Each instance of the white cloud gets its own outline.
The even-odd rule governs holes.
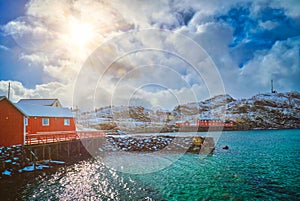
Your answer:
[[[63,106],[72,106],[72,100],[71,98],[73,93],[73,89],[71,85],[66,85],[56,82],[52,82],[47,84],[35,85],[37,86],[33,89],[29,89],[25,87],[24,87],[22,83],[17,81],[3,81],[4,80],[0,81],[0,96],[7,96],[8,87],[8,83],[11,82],[10,99],[12,102],[16,102],[23,98],[58,98],[62,102]]]
[[[298,18],[300,17],[300,13],[299,12],[300,8],[300,4],[298,0],[287,0],[283,1],[279,0],[275,0],[270,2],[272,6],[277,7],[282,7],[284,8],[286,12],[285,12],[288,16]]]
[[[7,47],[3,45],[0,45],[0,50],[8,51],[11,50]]]
[[[37,65],[48,63],[48,57],[45,56],[45,55],[37,53],[33,53],[35,54],[20,54],[20,57],[18,57],[22,60],[26,60],[25,61],[30,64]]]
[[[212,92],[207,88],[218,88],[219,84],[212,79],[224,80],[226,89],[235,96],[239,96],[257,92],[258,89],[266,90],[271,75],[276,78],[280,88],[288,90],[291,86],[282,84],[299,74],[299,60],[297,65],[297,40],[292,39],[276,43],[271,50],[257,51],[255,56],[243,69],[239,69],[237,62],[232,57],[229,45],[234,39],[234,27],[227,23],[217,21],[215,16],[224,15],[232,8],[238,5],[246,6],[250,2],[251,17],[255,18],[255,14],[267,5],[277,8],[283,7],[289,16],[298,16],[296,11],[299,4],[294,1],[275,1],[260,0],[255,2],[238,0],[226,1],[221,4],[218,0],[204,1],[193,0],[179,1],[156,1],[149,3],[148,1],[130,0],[121,1],[115,0],[108,2],[87,0],[31,0],[26,7],[26,15],[8,23],[3,29],[8,35],[12,35],[16,41],[23,49],[20,55],[21,59],[42,69],[46,77],[50,77],[57,81],[41,85],[37,85],[35,89],[26,89],[19,82],[14,83],[19,92],[15,94],[16,99],[22,96],[29,97],[59,97],[67,104],[72,104],[73,88],[76,82],[76,90],[80,91],[78,103],[85,104],[87,99],[92,100],[94,93],[89,94],[87,88],[95,89],[98,80],[110,63],[114,62],[100,84],[101,96],[95,98],[105,104],[110,104],[110,99],[117,81],[127,73],[143,66],[159,66],[151,72],[137,72],[131,75],[127,82],[122,84],[123,90],[118,93],[116,101],[122,103],[131,91],[144,83],[152,83],[165,85],[169,90],[140,90],[141,96],[148,100],[152,98],[164,101],[159,104],[169,108],[175,104],[174,94],[187,102],[191,102],[193,98],[191,94],[195,92],[198,99],[202,100],[207,94],[214,95],[221,93],[223,89]],[[213,66],[206,54],[188,43],[190,40],[204,48],[215,63],[217,68],[214,74],[219,76],[208,79],[200,76],[187,62],[195,66],[200,65],[202,74],[209,78],[211,71],[203,66]],[[98,47],[104,44],[103,48],[97,58],[92,58],[93,62],[84,64],[89,55]],[[150,28],[163,28],[172,29],[174,34],[148,32],[143,30]],[[260,22],[260,28],[271,29],[277,26],[276,22]],[[182,24],[184,12],[191,12],[190,20],[186,26]],[[173,69],[179,76],[161,71],[162,66]],[[83,34],[78,33],[82,27],[89,27],[91,32]],[[81,71],[87,70],[85,79],[76,78]],[[130,37],[118,37],[128,30],[133,31]],[[117,61],[110,61],[117,56],[125,56]],[[82,69],[86,64],[94,66],[89,69]],[[155,50],[145,50],[145,48],[154,46]],[[130,51],[139,50],[139,51],[126,55]],[[81,39],[87,35],[91,38]],[[180,53],[179,57],[173,53]],[[115,35],[117,37],[110,41]]]
[[[247,64],[244,68],[240,70],[241,75],[239,77],[240,86],[245,89],[250,90],[257,93],[257,90],[269,91],[270,87],[270,80],[274,79],[277,90],[282,91],[290,90],[292,88],[300,90],[298,83],[299,82],[300,72],[299,55],[300,37],[296,38],[292,38],[285,41],[280,41],[276,42],[272,48],[266,53],[257,54],[253,60]]]
[[[259,25],[264,29],[271,30],[275,28],[275,27],[279,25],[279,23],[270,21],[271,20],[269,20],[265,22],[261,22],[260,20]]]

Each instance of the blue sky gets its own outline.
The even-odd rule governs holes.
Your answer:
[[[7,1],[3,0],[1,1],[0,2],[1,16],[0,23],[3,24],[15,19],[16,18],[25,14],[25,4],[29,1],[27,0],[23,0]]]
[[[218,93],[211,90],[203,77],[197,75],[188,63],[171,53],[178,51],[196,58],[199,50],[191,49],[187,43],[183,44],[179,36],[187,37],[203,48],[214,64],[205,68],[216,68],[224,86],[224,92],[229,94],[236,98],[248,97],[260,92],[268,92],[270,87],[270,80],[274,78],[276,90],[280,92],[291,91],[300,91],[300,86],[299,82],[300,72],[299,56],[300,52],[300,2],[296,0],[281,1],[277,0],[271,0],[243,1],[239,0],[221,1],[195,1],[191,0],[181,1],[158,1],[150,4],[146,1],[120,1],[116,0],[107,2],[77,0],[79,1],[55,0],[51,1],[35,0],[18,0],[14,1],[0,1],[0,95],[5,95],[8,81],[12,82],[12,100],[16,101],[21,98],[44,98],[59,97],[65,105],[74,105],[74,91],[80,86],[88,83],[80,83],[81,72],[91,54],[98,48],[98,53],[102,55],[101,44],[112,43],[115,47],[109,51],[111,55],[127,55],[113,64],[99,83],[103,84],[98,95],[90,94],[90,98],[97,96],[106,97],[97,106],[111,104],[112,97],[116,103],[124,103],[120,100],[128,101],[128,95],[115,94],[117,84],[122,82],[122,90],[129,93],[131,88],[136,88],[146,105],[160,104],[161,107],[170,108],[177,104],[180,97],[187,97],[194,92],[198,101]],[[160,36],[132,34],[128,40],[116,41],[114,39],[129,32],[138,32],[146,29],[167,30],[171,33],[165,38]],[[154,45],[161,51],[157,52],[140,51],[128,54],[128,49],[142,49]],[[154,65],[151,76],[143,74],[138,67]],[[99,65],[92,67],[92,71],[98,68],[108,68]],[[194,100],[194,98],[186,98],[185,103]],[[149,86],[141,87],[146,80]],[[166,87],[158,87],[159,83],[163,83]],[[166,68],[177,74],[168,73]],[[93,76],[93,72],[84,76]],[[77,102],[85,102],[83,98]],[[163,100],[158,103],[155,100]]]
[[[41,84],[42,82],[40,74],[42,73],[42,69],[39,69],[37,73],[36,69],[32,69],[28,63],[21,61],[18,52],[22,51],[11,36],[5,33],[1,32],[0,35],[0,69],[1,73],[0,76],[0,80],[17,80],[23,83],[25,87],[32,88],[37,84]],[[22,0],[8,1],[2,0],[4,1],[0,1],[0,10],[1,14],[0,21],[1,26],[3,26],[11,21],[16,19],[21,16],[24,16],[26,10],[25,6],[28,0]]]

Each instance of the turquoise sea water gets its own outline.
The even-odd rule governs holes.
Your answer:
[[[300,200],[300,130],[271,130],[269,131],[256,131],[224,132],[217,143],[215,153],[210,156],[205,157],[193,154],[186,154],[166,168],[156,172],[145,174],[128,174],[111,170],[96,160],[90,159],[70,166],[47,172],[40,172],[30,176],[18,177],[6,184],[14,187],[16,193],[5,198],[21,198],[25,200],[84,200],[88,199],[93,200]],[[8,186],[1,183],[1,193],[9,192]],[[222,150],[224,145],[229,145],[229,150]]]

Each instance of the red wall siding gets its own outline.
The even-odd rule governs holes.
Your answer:
[[[190,122],[188,121],[184,121],[186,122],[176,122],[175,124],[177,127],[190,126]]]
[[[44,117],[45,118],[49,118],[49,126],[43,126],[42,123],[42,119],[43,117],[29,117],[28,120],[28,124],[26,127],[26,132],[29,134],[35,134],[38,132],[46,132],[65,131],[75,131],[75,123],[74,118],[69,118],[51,117]],[[70,119],[70,124],[69,126],[65,126],[64,123],[64,119]]]
[[[200,127],[218,126],[221,127],[233,127],[234,125],[233,121],[227,122],[223,122],[219,120],[199,120],[199,118],[197,121],[197,125]]]
[[[24,118],[22,113],[11,104],[8,100],[4,99],[0,102],[0,146],[8,146],[20,144],[24,144]]]

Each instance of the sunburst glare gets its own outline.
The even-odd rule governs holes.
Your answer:
[[[96,36],[95,31],[93,25],[86,22],[81,22],[81,21],[74,18],[71,18],[69,25],[69,35],[68,42],[72,44],[73,45],[80,47],[85,47],[91,43],[95,37]]]

